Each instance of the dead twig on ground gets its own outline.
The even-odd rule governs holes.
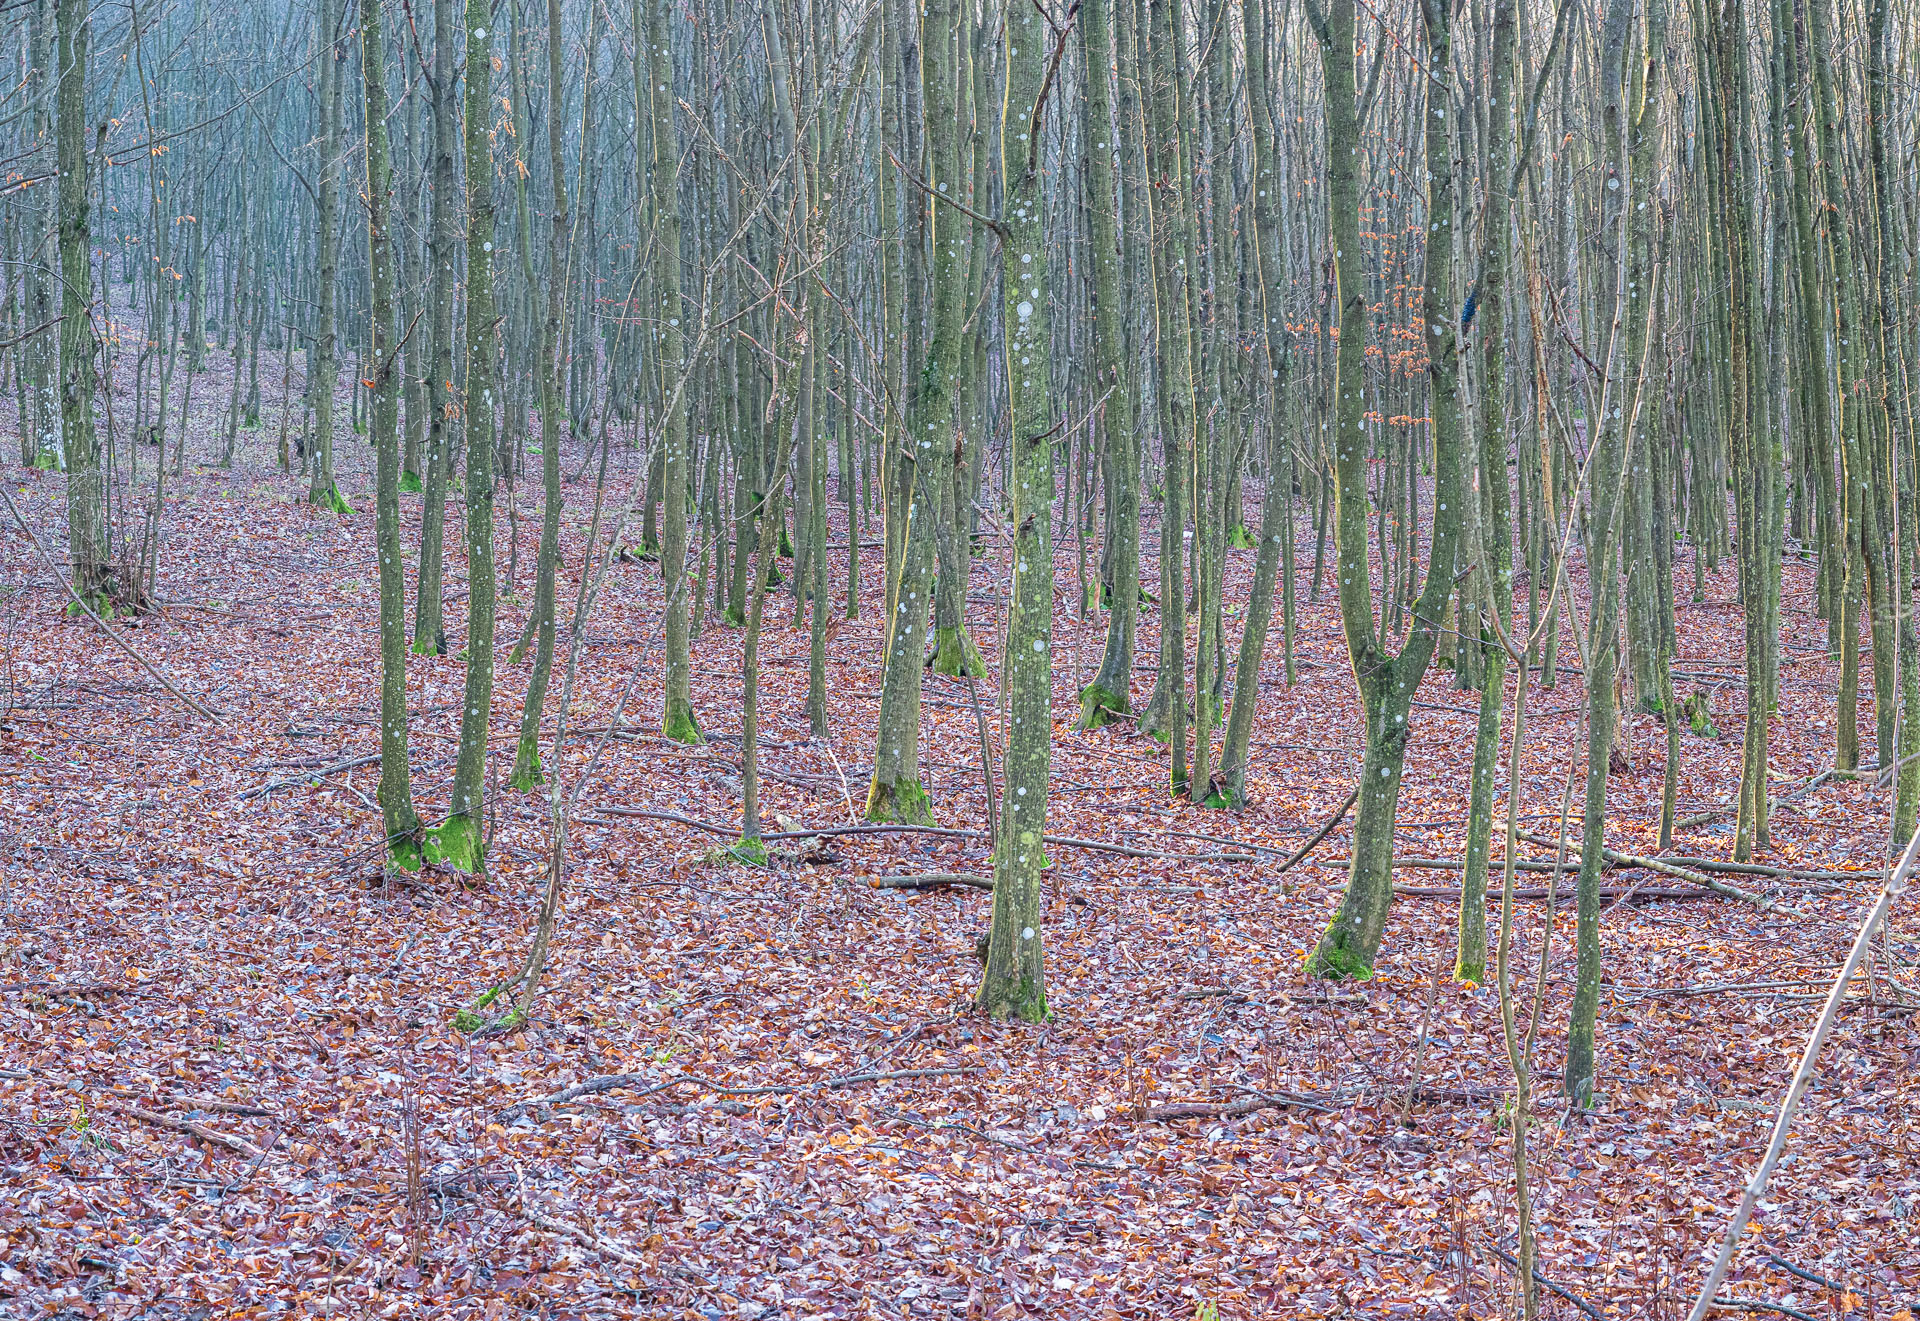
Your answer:
[[[681,1085],[690,1085],[729,1095],[792,1095],[811,1090],[838,1090],[873,1082],[958,1075],[979,1072],[984,1066],[963,1066],[860,1073],[794,1085],[733,1085],[691,1074],[679,1074],[657,1081],[640,1074],[601,1075],[563,1089],[550,1095],[519,1102],[498,1113],[501,1121],[510,1121],[537,1107],[556,1105],[584,1096],[619,1090],[633,1090],[639,1096],[651,1095]]]

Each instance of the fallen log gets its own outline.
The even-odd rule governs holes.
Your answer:
[[[122,1102],[110,1100],[105,1105],[111,1110],[157,1126],[183,1132],[226,1147],[249,1157],[258,1158],[265,1154],[263,1149],[244,1139],[224,1133],[193,1121],[181,1119]]]
[[[1217,1103],[1199,1102],[1175,1102],[1146,1108],[1141,1114],[1145,1120],[1162,1122],[1185,1119],[1237,1117],[1271,1108],[1298,1108],[1323,1113],[1336,1113],[1336,1108],[1313,1098],[1290,1094],[1261,1092],[1252,1094],[1232,1102]]]
[[[1754,906],[1764,913],[1779,912],[1804,919],[1808,915],[1774,899],[1745,890],[1698,871],[1691,870],[1660,860],[1622,853],[1602,846],[1602,860],[1616,865],[1645,868],[1685,880]],[[1537,845],[1556,846],[1542,837],[1524,831],[1517,834],[1520,838]]]
[[[1337,827],[1357,800],[1361,786],[1357,783],[1342,804],[1320,829],[1278,867],[1274,874],[1284,873],[1302,860]]]
[[[801,839],[896,834],[918,834],[957,838],[987,838],[985,829],[887,823],[805,828],[766,833],[759,838],[766,842]],[[1043,844],[1105,852],[1141,859],[1166,859],[1190,862],[1229,862],[1252,863],[1258,860],[1254,854],[1234,852],[1197,853],[1146,849],[1109,842],[1062,835],[1043,834]],[[669,812],[600,804],[589,810],[607,815],[672,821],[724,837],[739,838],[738,831]]]
[[[1653,887],[1643,886],[1608,886],[1599,890],[1602,899],[1642,898],[1647,899],[1688,900],[1711,898],[1715,892],[1707,888]],[[1417,898],[1460,899],[1462,889],[1446,887],[1406,887],[1395,885],[1394,898]],[[1548,889],[1541,887],[1516,888],[1512,896],[1517,900],[1535,900],[1550,898]],[[1556,897],[1563,899],[1567,897],[1568,891],[1563,887]]]
[[[968,887],[990,892],[994,886],[990,878],[954,873],[927,873],[923,874],[877,876],[868,878],[869,887],[877,889],[927,889],[949,887]]]
[[[502,1110],[497,1117],[502,1121],[515,1120],[532,1108],[559,1104],[584,1096],[619,1090],[634,1090],[638,1096],[647,1096],[681,1085],[694,1085],[706,1090],[733,1095],[791,1095],[810,1090],[839,1090],[852,1086],[881,1081],[948,1076],[979,1072],[984,1066],[971,1065],[953,1067],[914,1069],[848,1075],[795,1085],[738,1086],[690,1074],[675,1074],[664,1080],[652,1081],[640,1074],[600,1075],[543,1097],[531,1098]]]

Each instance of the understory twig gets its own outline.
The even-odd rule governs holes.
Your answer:
[[[1794,1318],[1798,1321],[1818,1321],[1814,1316],[1783,1304],[1766,1300],[1728,1297],[1717,1297],[1712,1300],[1711,1307],[1719,1309],[1735,1309],[1749,1311],[1768,1311]]]
[[[1542,1275],[1536,1266],[1532,1273],[1535,1281],[1569,1302],[1594,1321],[1603,1321],[1601,1313],[1588,1303],[1565,1287],[1554,1282]],[[1483,1248],[1516,1270],[1519,1264],[1515,1258],[1496,1246],[1487,1243]]]
[[[338,773],[377,763],[382,759],[378,752],[344,760],[333,764],[307,771],[300,775],[271,782],[237,795],[240,801],[265,796],[284,788],[301,786]]]

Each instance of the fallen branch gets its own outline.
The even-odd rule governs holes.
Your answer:
[[[759,837],[765,842],[799,839],[895,834],[918,834],[958,838],[987,838],[989,833],[983,829],[886,823],[797,829],[765,833]],[[1197,853],[1144,849],[1110,842],[1052,834],[1042,836],[1043,844],[1086,849],[1142,859],[1171,859],[1189,862],[1230,862],[1251,863],[1258,860],[1253,854],[1235,852]],[[599,804],[590,810],[612,816],[622,816],[673,821],[731,839],[738,838],[738,830],[667,812]]]
[[[108,995],[126,994],[127,988],[119,984],[99,982],[60,983],[50,980],[38,980],[9,983],[0,986],[0,993],[19,991],[43,992],[55,997],[63,996]]]
[[[1622,866],[1644,868],[1683,879],[1754,906],[1764,913],[1778,912],[1804,919],[1806,914],[1774,899],[1745,890],[1699,871],[1691,870],[1660,860],[1622,853],[1602,846],[1603,861]],[[1548,845],[1548,841],[1529,832],[1518,832],[1519,838],[1535,844]]]
[[[793,1085],[738,1086],[690,1074],[679,1074],[651,1084],[646,1076],[638,1074],[601,1075],[570,1086],[545,1097],[532,1098],[515,1104],[500,1112],[498,1118],[503,1121],[515,1119],[536,1107],[556,1105],[584,1096],[619,1090],[634,1090],[638,1096],[647,1096],[681,1085],[695,1085],[706,1090],[733,1095],[791,1095],[810,1090],[840,1090],[851,1086],[881,1081],[958,1075],[981,1071],[982,1065],[862,1073],[826,1079],[816,1083]]]
[[[1883,873],[1877,869],[1820,869],[1733,862],[1684,856],[1671,856],[1661,860],[1690,869],[1740,875],[1753,875],[1793,881],[1836,881],[1858,879],[1879,879]]]
[[[345,760],[306,772],[301,775],[271,782],[258,788],[241,793],[237,798],[244,800],[265,796],[281,789],[301,786],[337,773],[378,763],[381,759],[379,752]]]
[[[172,683],[167,676],[138,652],[94,610],[93,606],[77,591],[68,577],[62,573],[21,514],[11,495],[0,484],[0,498],[4,498],[16,522],[76,604],[80,606],[92,622],[104,632],[110,640],[144,669],[171,694],[190,709],[216,725],[221,724],[226,717],[188,696]]]
[[[614,1242],[573,1223],[543,1214],[526,1205],[522,1198],[521,1214],[538,1228],[565,1236],[625,1265],[640,1267],[650,1264],[646,1258]]]
[[[1367,1003],[1367,995],[1360,993],[1349,994],[1334,992],[1302,991],[1281,991],[1281,998],[1288,1003],[1344,1004]],[[1232,988],[1223,986],[1195,988],[1179,992],[1177,998],[1188,1001],[1216,998],[1224,998],[1230,1003],[1266,1004]]]
[[[1236,1101],[1220,1103],[1194,1102],[1175,1102],[1146,1108],[1142,1113],[1142,1119],[1161,1122],[1197,1118],[1217,1118],[1236,1117],[1271,1108],[1298,1108],[1323,1113],[1338,1113],[1336,1108],[1313,1098],[1284,1093],[1257,1092]]]
[[[1834,768],[1828,768],[1815,774],[1801,785],[1770,800],[1769,812],[1781,805],[1800,797],[1820,786],[1835,775]],[[1684,818],[1675,823],[1677,829],[1689,829],[1726,815],[1731,814],[1737,810],[1737,804],[1731,804]]]
[[[179,1095],[162,1099],[174,1106],[217,1111],[248,1117],[274,1117],[278,1113],[271,1109],[246,1103],[230,1101],[222,1098],[190,1095]],[[107,1090],[119,1097],[132,1097],[138,1095],[133,1089],[115,1086]]]
[[[284,1126],[277,1129],[247,1166],[221,1187],[221,1193],[223,1197],[230,1194],[253,1177],[269,1153],[279,1141],[285,1130]]]
[[[109,1100],[105,1103],[109,1109],[155,1125],[187,1133],[207,1141],[219,1144],[249,1157],[258,1158],[265,1154],[263,1149],[244,1139],[218,1131],[193,1121],[177,1118],[114,1100]]]
[[[868,878],[869,887],[877,889],[928,889],[960,886],[991,892],[994,884],[990,878],[954,873],[928,873],[921,874],[878,876]]]
[[[1710,1306],[1717,1309],[1729,1309],[1749,1311],[1765,1311],[1778,1313],[1793,1318],[1797,1321],[1818,1321],[1811,1315],[1783,1304],[1764,1300],[1743,1298],[1717,1297],[1712,1300]]]
[[[1766,1188],[1770,1176],[1782,1153],[1800,1100],[1812,1078],[1818,1055],[1845,999],[1848,984],[1867,956],[1872,938],[1907,885],[1920,845],[1920,830],[1916,831],[1862,923],[1846,960],[1836,976],[1820,1016],[1810,1034],[1791,1083],[1784,1096],[1767,1151],[1748,1186],[1688,1320],[1704,1321],[1733,1257],[1740,1236]]]
[[[610,816],[627,817],[670,821],[708,832],[729,839],[738,839],[739,831],[715,825],[676,813],[608,805],[599,805],[590,810]]]
[[[1273,874],[1284,873],[1303,859],[1338,826],[1357,800],[1360,787],[1357,783],[1340,807],[1317,832],[1279,866]]]
[[[1763,1255],[1773,1264],[1803,1280],[1823,1287],[1834,1293],[1843,1295],[1849,1292],[1848,1286],[1827,1276],[1802,1267],[1772,1251],[1765,1251]],[[1915,1297],[1902,1304],[1908,1311],[1920,1313],[1920,1297]]]
[[[1406,1089],[1398,1087],[1369,1087],[1319,1094],[1301,1094],[1240,1088],[1248,1094],[1240,1100],[1229,1102],[1175,1102],[1143,1108],[1139,1117],[1153,1122],[1192,1118],[1234,1117],[1269,1108],[1297,1107],[1323,1113],[1336,1113],[1353,1101],[1375,1097],[1389,1100],[1406,1095]],[[1419,1085],[1412,1092],[1414,1100],[1475,1102],[1488,1100],[1506,1094],[1490,1088],[1444,1088]]]
[[[1464,860],[1454,858],[1411,857],[1394,857],[1391,868],[1415,870],[1464,870]],[[1517,859],[1514,864],[1516,870],[1551,873],[1557,869],[1552,862],[1529,859]],[[1331,858],[1318,865],[1329,869],[1350,866],[1351,857]],[[1488,865],[1490,872],[1504,865],[1504,859],[1490,857]],[[1562,867],[1558,869],[1564,876],[1570,867]]]
[[[1710,898],[1715,893],[1708,888],[1648,887],[1643,884],[1635,886],[1604,886],[1599,892],[1601,898],[1621,900],[1630,898],[1684,900]],[[1451,899],[1456,900],[1462,896],[1461,888],[1396,886],[1393,890],[1394,897]],[[1544,899],[1552,897],[1552,891],[1544,887],[1517,888],[1512,894],[1515,899]],[[1461,864],[1456,863],[1454,869],[1459,869]]]
[[[1062,1158],[1042,1148],[1009,1138],[1002,1137],[961,1122],[925,1120],[904,1112],[882,1108],[879,1112],[895,1120],[929,1131],[954,1131],[963,1132],[981,1141],[1027,1154],[1056,1159]],[[1097,1169],[1109,1172],[1124,1172],[1129,1168],[1125,1163],[1111,1164],[1075,1157],[1065,1157],[1068,1163],[1077,1167]]]

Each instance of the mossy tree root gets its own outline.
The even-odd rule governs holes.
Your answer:
[[[871,785],[865,815],[869,822],[926,825],[935,825],[931,808],[931,798],[916,778],[889,783],[877,780]]]
[[[935,647],[928,664],[935,673],[951,677],[968,677],[981,678],[986,676],[986,665],[982,655],[964,628],[940,626],[935,628]]]
[[[1081,714],[1074,727],[1080,730],[1090,730],[1122,720],[1129,714],[1127,694],[1114,692],[1096,680],[1080,692]]]
[[[425,851],[427,861],[469,874],[484,873],[485,840],[480,820],[470,812],[451,815],[443,824],[426,831]]]

